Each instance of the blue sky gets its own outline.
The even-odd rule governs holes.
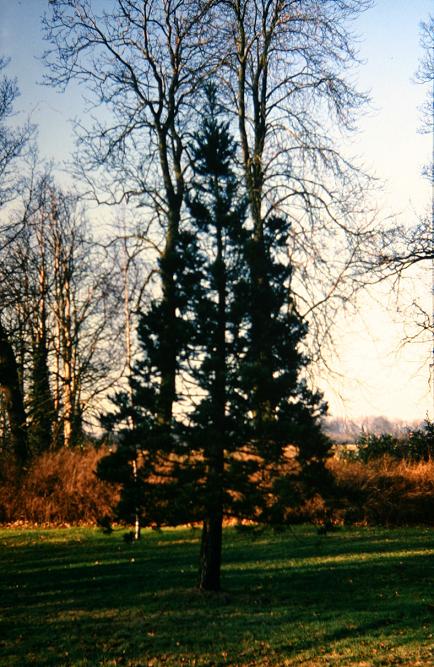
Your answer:
[[[354,75],[361,89],[371,91],[371,107],[360,120],[359,130],[350,143],[348,151],[358,155],[367,168],[384,182],[384,188],[378,199],[381,217],[392,216],[410,225],[429,203],[430,186],[421,176],[421,168],[430,160],[431,138],[418,133],[418,108],[426,91],[412,81],[420,57],[419,38],[419,23],[434,11],[432,0],[378,0],[373,8],[362,15],[354,25],[354,31],[360,35],[360,54],[364,63]],[[399,343],[404,334],[404,315],[395,312],[389,315],[379,304],[388,299],[387,289],[383,288],[371,298],[363,299],[359,316],[341,322],[337,348],[342,359],[336,364],[344,377],[336,391],[336,382],[323,382],[333,413],[351,416],[378,414],[406,419],[423,418],[432,405],[428,383],[429,345],[412,345],[397,353]],[[39,127],[39,141],[42,154],[59,162],[69,157],[73,144],[69,120],[83,111],[79,88],[73,88],[62,94],[39,85],[44,68],[37,58],[44,48],[40,26],[40,16],[47,6],[47,0],[0,0],[0,53],[11,57],[9,73],[17,76],[22,94],[16,106],[20,119],[29,115]],[[430,271],[419,279],[417,290],[430,294]]]

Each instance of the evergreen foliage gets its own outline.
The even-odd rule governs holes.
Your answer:
[[[300,317],[291,294],[292,268],[285,253],[291,226],[284,215],[269,219],[260,253],[246,215],[246,205],[237,171],[237,147],[222,114],[214,85],[207,86],[201,124],[190,146],[192,176],[187,203],[190,215],[189,226],[179,236],[177,286],[179,318],[172,340],[178,351],[179,390],[178,395],[179,416],[169,425],[159,419],[158,403],[161,362],[162,315],[157,300],[142,314],[138,334],[142,353],[130,380],[130,393],[117,394],[115,413],[105,418],[105,423],[118,428],[118,448],[98,465],[100,477],[123,483],[122,499],[118,507],[119,516],[131,520],[136,507],[144,524],[173,524],[196,520],[203,520],[200,586],[206,589],[219,590],[222,524],[224,515],[280,525],[288,520],[288,508],[327,488],[330,480],[323,464],[331,445],[321,431],[319,418],[327,411],[320,394],[310,391],[302,374],[309,361],[300,349],[308,327]],[[259,339],[254,323],[261,312],[266,315]],[[261,290],[257,288],[258,263],[261,275],[266,277]],[[287,450],[293,444],[293,456]]]
[[[387,456],[400,460],[405,460],[415,462],[423,461],[427,462],[434,459],[434,423],[427,418],[421,427],[411,430],[399,437],[389,433],[384,433],[378,434],[366,432],[362,432],[357,441],[358,446],[356,451],[348,456],[366,463],[372,460]]]
[[[192,234],[195,240],[194,254],[195,272],[201,275],[188,300],[188,318],[193,326],[187,358],[190,364],[193,381],[199,389],[199,396],[184,434],[185,439],[196,452],[196,459],[203,462],[201,485],[203,493],[202,517],[203,523],[201,553],[200,586],[207,590],[218,590],[220,586],[220,572],[223,513],[230,503],[231,482],[225,471],[226,457],[243,445],[243,431],[236,417],[237,394],[239,390],[239,374],[240,360],[245,353],[245,338],[243,334],[243,313],[240,307],[238,289],[248,278],[244,249],[247,237],[244,227],[246,212],[246,203],[240,193],[239,183],[234,167],[237,149],[226,122],[222,120],[215,86],[209,85],[206,89],[206,97],[201,124],[194,138],[191,152],[193,174],[191,192],[187,202],[191,218]]]
[[[31,389],[29,393],[30,403],[28,411],[30,419],[30,423],[28,436],[30,449],[33,455],[38,455],[49,449],[53,443],[53,425],[55,421],[55,413],[50,385],[50,378],[48,362],[48,352],[45,337],[40,340],[34,340]]]
[[[99,462],[98,473],[101,479],[122,484],[121,498],[116,510],[118,518],[133,523],[137,517],[142,525],[176,525],[194,520],[191,498],[191,488],[195,481],[190,473],[195,467],[186,463],[191,457],[184,442],[180,440],[175,418],[167,419],[175,396],[168,396],[164,382],[167,359],[167,340],[171,341],[170,355],[175,355],[177,373],[189,327],[180,315],[175,318],[176,326],[168,332],[167,298],[152,299],[147,309],[141,312],[138,329],[138,338],[142,354],[133,367],[127,391],[119,392],[113,397],[114,411],[102,417],[102,423],[109,432],[115,433],[116,450]],[[188,234],[179,234],[176,247],[171,257],[171,266],[177,285],[175,307],[180,314],[185,311],[185,290],[188,285],[188,278],[181,279],[181,275],[189,275],[187,247],[190,239]],[[167,271],[167,256],[163,256],[160,262],[160,271]]]

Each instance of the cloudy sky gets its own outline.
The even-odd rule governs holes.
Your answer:
[[[421,51],[419,44],[419,24],[433,11],[432,0],[377,0],[374,7],[359,18],[353,29],[360,35],[360,54],[364,63],[354,75],[361,89],[370,91],[372,101],[349,148],[383,184],[377,203],[382,219],[392,218],[411,225],[429,206],[431,187],[421,175],[422,166],[430,161],[431,136],[418,134],[419,118],[418,109],[426,92],[413,81]],[[406,420],[421,419],[428,413],[433,416],[432,393],[429,384],[430,340],[402,346],[401,341],[412,329],[413,316],[407,307],[413,299],[413,293],[430,308],[431,271],[429,265],[409,280],[401,302],[397,304],[387,285],[362,297],[358,313],[340,322],[335,357],[331,364],[341,375],[321,381],[334,415],[353,417],[380,415]],[[37,84],[42,79],[43,66],[37,59],[44,47],[41,36],[40,16],[47,6],[47,0],[0,0],[0,53],[11,58],[8,72],[18,77],[21,96],[16,106],[20,117],[30,116],[39,127],[39,140],[42,154],[59,162],[67,158],[74,146],[69,120],[82,112],[79,88],[71,88],[63,95]]]

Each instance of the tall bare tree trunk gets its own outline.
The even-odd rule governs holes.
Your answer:
[[[63,443],[65,447],[69,447],[72,443],[74,410],[73,405],[73,360],[72,356],[73,348],[73,344],[71,338],[71,304],[70,281],[66,258],[64,258],[62,267],[61,306],[62,366],[62,391],[63,413]]]
[[[132,351],[131,328],[130,298],[129,283],[129,261],[126,238],[126,231],[124,227],[123,245],[122,249],[123,251],[122,272],[124,284],[124,308],[125,330],[125,344],[127,368],[127,378],[131,404],[134,405],[134,394],[130,382],[132,367]],[[141,533],[140,512],[138,506],[135,509],[134,534],[134,540],[137,541],[141,539]],[[134,458],[132,462],[134,483],[137,484],[138,478],[138,452],[136,445]],[[134,427],[134,416],[130,418],[130,425]]]
[[[52,210],[50,216],[50,221],[52,225],[53,249],[54,292],[55,296],[53,305],[55,318],[54,353],[54,372],[55,376],[54,383],[54,394],[53,398],[56,421],[56,432],[53,436],[53,440],[56,446],[60,446],[63,441],[61,426],[62,394],[62,384],[61,380],[62,368],[61,362],[62,356],[61,344],[62,338],[61,315],[61,301],[60,296],[61,292],[60,251],[60,241],[59,236],[55,227],[56,222]]]
[[[72,251],[66,247],[62,234],[58,217],[58,207],[54,190],[51,194],[51,203],[50,220],[52,229],[54,258],[53,256],[55,291],[55,302],[54,306],[56,322],[56,331],[58,339],[56,343],[56,380],[55,405],[61,418],[63,435],[62,439],[64,447],[69,447],[72,443],[73,436],[74,402],[73,381],[74,383],[73,354],[74,344],[72,332],[71,297],[71,257],[69,256]]]
[[[176,375],[178,350],[177,346],[176,291],[174,272],[174,266],[176,259],[176,244],[179,228],[179,214],[174,213],[169,222],[164,252],[160,264],[160,269],[162,289],[162,311],[163,325],[162,334],[160,338],[161,356],[160,370],[161,374],[160,389],[158,405],[158,417],[161,425],[170,425],[176,393]]]
[[[54,420],[54,412],[49,373],[48,358],[47,311],[48,285],[46,253],[46,242],[44,224],[45,220],[42,215],[36,228],[36,235],[38,246],[37,260],[39,264],[38,271],[37,295],[38,301],[32,329],[32,376],[29,413],[30,420],[29,429],[29,444],[36,454],[49,449],[52,443],[52,428]]]

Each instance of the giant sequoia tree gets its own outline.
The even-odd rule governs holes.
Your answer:
[[[203,521],[201,552],[200,587],[206,590],[218,590],[220,586],[220,574],[223,516],[227,506],[225,499],[228,493],[227,454],[236,450],[243,437],[243,430],[235,423],[233,411],[239,366],[238,357],[244,353],[243,336],[241,332],[242,317],[238,300],[237,289],[243,278],[247,279],[244,246],[246,235],[245,229],[246,205],[234,167],[236,160],[237,147],[229,132],[228,125],[222,121],[215,87],[211,85],[206,88],[206,103],[202,112],[202,120],[191,149],[193,176],[188,200],[192,237],[196,242],[187,248],[199,280],[186,286],[186,309],[191,330],[186,358],[193,380],[199,389],[195,407],[190,417],[190,423],[184,434],[187,441],[204,468],[201,481],[203,494],[201,517]]]
[[[222,120],[215,87],[207,88],[207,99],[200,128],[192,148],[193,179],[189,206],[194,237],[201,253],[196,252],[197,273],[201,274],[200,283],[189,290],[188,319],[192,326],[188,358],[201,397],[190,417],[191,422],[185,433],[186,440],[204,463],[203,489],[204,493],[200,586],[207,590],[218,590],[220,585],[222,522],[223,514],[277,524],[286,522],[288,509],[325,485],[327,480],[323,465],[330,444],[321,433],[318,419],[325,409],[320,395],[310,392],[300,376],[308,360],[300,351],[300,345],[308,329],[298,314],[291,293],[292,267],[281,261],[291,227],[287,218],[273,218],[264,236],[260,270],[265,280],[258,282],[256,232],[246,219],[247,196],[235,167],[237,148],[227,125]],[[260,312],[266,323],[258,342],[257,319]],[[288,461],[287,448],[291,443],[297,450],[292,462]]]

